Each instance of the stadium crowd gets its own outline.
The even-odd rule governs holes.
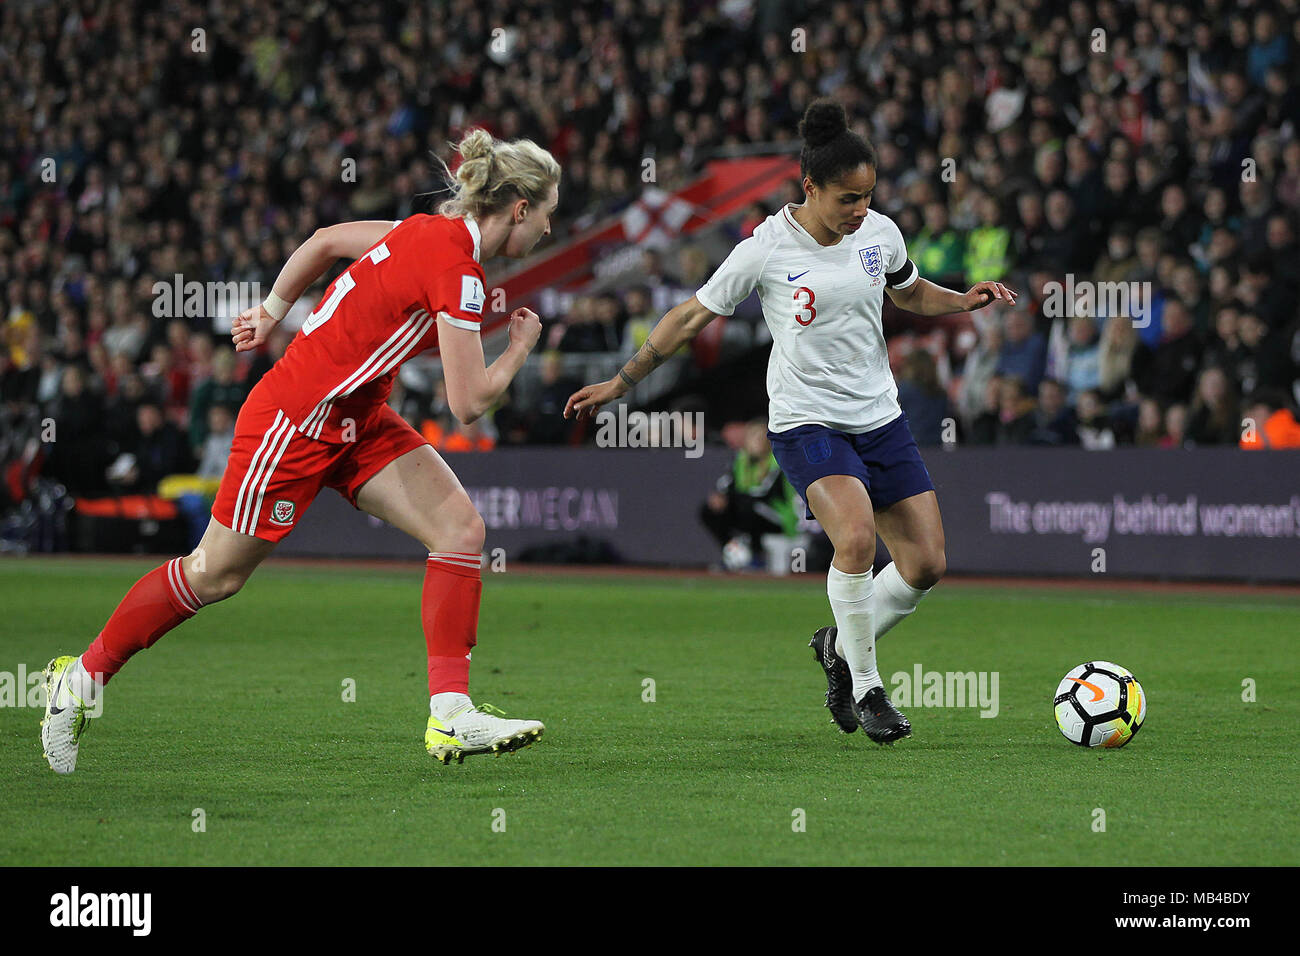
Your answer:
[[[923,276],[957,288],[994,278],[1026,293],[1012,311],[988,309],[967,321],[922,328],[890,308],[901,400],[919,441],[1000,444],[1279,445],[1297,441],[1293,410],[1300,393],[1300,79],[1300,3],[1000,0],[632,2],[497,0],[448,4],[283,2],[137,4],[76,0],[0,7],[0,318],[0,453],[9,498],[25,492],[11,465],[33,466],[78,494],[151,489],[168,473],[219,474],[242,397],[288,345],[293,328],[282,328],[259,354],[235,358],[220,317],[159,312],[155,281],[256,282],[266,291],[289,253],[318,227],[353,218],[399,218],[431,207],[439,181],[428,154],[473,125],[544,144],[564,165],[557,241],[620,211],[639,195],[641,160],[655,157],[661,188],[674,189],[714,150],[747,146],[789,149],[801,111],[816,95],[837,95],[880,154],[874,207],[896,219]],[[440,448],[475,451],[502,442],[565,442],[579,439],[557,415],[570,388],[563,355],[631,352],[666,307],[690,295],[717,263],[689,244],[662,258],[651,253],[636,285],[579,297],[565,316],[550,316],[538,369],[542,401],[507,404],[485,426],[458,427],[435,386],[397,389],[393,403]],[[1047,289],[1066,281],[1138,283],[1140,309],[1052,313]],[[789,182],[781,194],[726,223],[736,240],[800,190]],[[57,441],[41,441],[42,423],[54,422]]]

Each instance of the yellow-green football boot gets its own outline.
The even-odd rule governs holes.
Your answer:
[[[427,751],[445,765],[453,760],[461,764],[466,756],[490,753],[497,756],[518,750],[539,740],[545,729],[541,721],[531,720],[505,719],[499,710],[486,704],[477,707],[471,704],[445,720],[431,714],[424,737]]]
[[[69,774],[75,770],[80,740],[91,718],[99,716],[102,705],[102,687],[96,687],[97,692],[91,700],[86,700],[73,691],[68,678],[79,658],[68,655],[52,659],[44,670],[44,685],[46,700],[45,715],[41,722],[41,738],[43,753],[54,773]]]

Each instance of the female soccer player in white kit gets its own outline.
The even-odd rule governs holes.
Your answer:
[[[828,98],[809,105],[800,126],[804,204],[786,206],[757,227],[751,237],[741,242],[696,295],[669,311],[614,380],[582,388],[569,399],[564,414],[582,416],[625,393],[719,315],[729,315],[756,287],[773,342],[768,368],[769,436],[777,460],[831,540],[835,551],[826,586],[836,625],[817,630],[811,643],[828,680],[827,706],[835,723],[847,734],[861,726],[873,742],[890,743],[910,734],[910,723],[889,701],[876,665],[876,639],[909,613],[945,572],[944,535],[935,491],[900,408],[880,320],[884,293],[902,309],[926,316],[976,309],[997,299],[1012,304],[1016,295],[996,281],[978,282],[966,294],[944,289],[920,277],[894,221],[868,208],[876,182],[875,149],[848,128],[844,107]],[[876,533],[884,540],[893,559],[873,581]]]

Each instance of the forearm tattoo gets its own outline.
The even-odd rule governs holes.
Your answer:
[[[629,387],[633,387],[667,359],[648,338],[632,359],[619,372],[619,376]]]

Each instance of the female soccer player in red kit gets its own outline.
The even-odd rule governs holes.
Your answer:
[[[478,129],[462,140],[452,196],[435,215],[416,215],[402,221],[350,222],[319,230],[289,258],[265,302],[234,319],[231,332],[237,352],[259,347],[295,301],[338,257],[356,260],[335,279],[284,355],[253,389],[239,414],[234,443],[206,533],[196,551],[153,570],[133,586],[83,655],[55,658],[46,670],[47,708],[41,731],[44,753],[55,772],[72,773],[87,718],[98,713],[104,686],[126,661],[206,606],[234,595],[326,485],[358,507],[420,540],[429,551],[422,596],[422,617],[427,646],[430,708],[425,747],[443,763],[472,754],[509,752],[538,740],[545,727],[536,720],[508,720],[477,710],[467,694],[471,648],[476,644],[484,524],[458,480],[438,453],[385,403],[402,362],[432,347],[440,352],[452,412],[464,423],[482,416],[504,392],[540,336],[540,319],[526,308],[510,315],[509,347],[487,366],[478,332],[485,303],[483,260],[497,256],[522,259],[549,230],[561,169],[551,154],[529,141],[500,142]]]

